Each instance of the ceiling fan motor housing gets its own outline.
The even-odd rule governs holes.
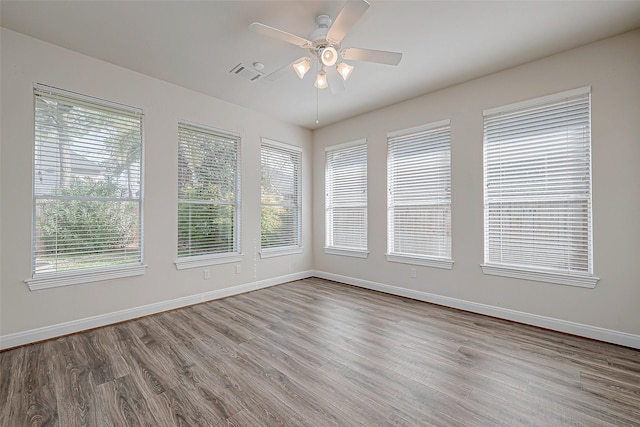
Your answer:
[[[311,32],[308,37],[311,42],[314,49],[321,49],[328,46],[329,43],[326,37],[330,27],[332,23],[332,19],[327,15],[319,15],[316,19],[316,21],[318,28]]]
[[[319,61],[326,66],[332,66],[337,62],[338,56],[339,44],[332,44],[327,38],[327,34],[333,22],[331,18],[327,15],[319,15],[316,19],[317,29],[310,33],[309,39],[312,43],[312,47],[308,49],[313,55],[318,57]]]

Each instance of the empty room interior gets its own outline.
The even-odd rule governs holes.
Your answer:
[[[515,426],[640,426],[640,1],[174,1],[0,1],[0,426],[275,426]]]

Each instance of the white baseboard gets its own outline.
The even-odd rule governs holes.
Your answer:
[[[243,293],[313,276],[312,270],[291,274],[244,284],[175,299],[90,317],[21,332],[0,336],[0,350],[11,348],[78,332],[162,312]]]
[[[640,349],[640,336],[592,326],[488,305],[399,287],[320,271],[311,270],[263,280],[171,300],[105,314],[7,335],[0,337],[0,350],[15,347],[128,320],[226,297],[309,277],[317,277],[377,291],[450,307],[567,333],[633,348]]]
[[[405,297],[458,309],[544,328],[561,332],[634,348],[640,349],[640,335],[636,335],[597,327],[523,312],[439,295],[404,288],[330,273],[314,270],[313,275],[320,278],[331,280],[368,289]]]

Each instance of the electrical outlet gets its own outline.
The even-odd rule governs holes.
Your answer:
[[[209,280],[211,277],[211,273],[209,269],[205,269],[203,272],[203,279],[205,280]]]
[[[417,276],[417,272],[416,268],[411,268],[410,271],[411,278],[416,278]]]
[[[240,274],[241,272],[241,265],[236,265],[235,268],[235,272],[236,274]]]

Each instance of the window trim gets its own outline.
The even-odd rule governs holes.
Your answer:
[[[387,222],[387,252],[385,255],[388,262],[392,262],[416,265],[446,269],[452,269],[454,263],[452,255],[453,248],[452,229],[449,242],[451,253],[451,257],[441,257],[429,255],[421,255],[396,252],[391,250],[392,245],[391,232],[390,215],[388,212]],[[449,181],[451,182],[451,119],[445,119],[439,121],[387,133],[387,195],[391,190],[390,182],[389,147],[389,139],[407,136],[440,128],[448,127],[449,133]],[[449,196],[450,224],[450,228],[452,225],[452,212],[451,190]],[[390,199],[388,196],[387,201],[387,212],[390,211]],[[427,206],[430,204],[423,204],[420,206]]]
[[[412,255],[406,255],[394,252],[385,254],[388,262],[392,262],[424,266],[451,270],[453,266],[454,262],[451,258],[423,257]]]
[[[303,253],[303,246],[288,246],[286,247],[263,248],[259,250],[259,254],[261,259],[283,256],[298,254]]]
[[[210,254],[190,256],[176,259],[174,262],[177,270],[181,270],[216,265],[230,263],[242,262],[243,254],[240,252],[238,253]]]
[[[367,199],[365,212],[368,218],[368,210],[369,206],[368,197],[368,143],[366,138],[361,138],[349,142],[328,146],[324,148],[325,154],[325,205],[324,209],[325,215],[325,238],[324,253],[327,254],[353,257],[360,258],[367,258],[369,253],[368,247],[369,243],[368,234],[368,225],[365,231],[367,240],[367,248],[357,248],[337,246],[329,246],[327,242],[328,242],[329,231],[327,211],[327,165],[328,167],[327,156],[328,153],[357,147],[364,146],[365,153],[367,157],[367,161],[365,166],[365,170],[367,175],[366,184],[367,182]]]
[[[445,126],[451,126],[451,119],[445,119],[439,121],[433,122],[426,124],[404,129],[393,131],[387,133],[387,139],[399,137],[409,135],[416,133],[424,132],[435,129]]]
[[[31,291],[64,286],[88,283],[119,278],[123,278],[144,275],[148,266],[144,264],[139,265],[127,265],[112,267],[97,268],[56,273],[41,273],[34,277],[25,281]]]
[[[33,89],[43,93],[46,93],[53,96],[62,96],[74,99],[81,103],[91,104],[114,110],[118,112],[124,111],[130,114],[144,116],[143,109],[103,99],[63,89],[39,83],[33,83]]]
[[[583,87],[577,88],[565,91],[517,102],[501,106],[483,110],[483,117],[500,113],[508,113],[532,107],[566,98],[582,95],[591,94],[591,86],[585,86]]]
[[[296,235],[297,244],[293,245],[262,247],[262,227],[260,227],[260,245],[259,254],[261,258],[267,258],[303,253],[302,244],[302,180],[303,178],[302,173],[303,151],[302,147],[262,137],[261,139],[260,154],[262,158],[262,150],[263,146],[267,146],[286,151],[298,153],[300,157],[299,167],[297,171],[296,206],[297,222]],[[263,206],[261,193],[260,198],[260,203],[261,213]]]
[[[484,263],[480,265],[484,274],[536,281],[550,283],[588,288],[594,289],[600,278],[589,274],[580,274],[576,273],[566,274],[553,271],[548,271],[526,267],[507,266]]]
[[[485,262],[480,265],[484,274],[550,283],[588,288],[595,288],[599,278],[593,274],[593,222],[592,202],[593,198],[592,183],[593,175],[591,170],[593,160],[590,137],[589,171],[590,175],[589,190],[590,210],[588,218],[588,236],[590,264],[591,272],[586,273],[576,272],[566,272],[528,266],[490,263],[486,261],[487,241],[487,219],[486,206],[487,202],[486,189],[486,160],[483,161],[484,189],[483,197],[485,206],[484,219],[484,252]],[[591,85],[531,99],[489,109],[483,111],[483,122],[487,123],[485,117],[502,113],[511,113],[568,98],[585,95],[589,95],[589,124],[591,120]],[[486,136],[483,137],[483,156],[486,156]]]
[[[96,282],[100,281],[144,275],[148,266],[144,262],[145,249],[144,242],[144,207],[145,181],[144,177],[145,165],[145,132],[144,113],[143,109],[51,86],[34,82],[32,95],[37,91],[48,95],[65,97],[74,100],[79,104],[86,104],[90,107],[95,106],[113,110],[114,112],[138,116],[141,118],[140,135],[140,195],[138,199],[138,230],[140,250],[140,262],[100,267],[54,272],[36,273],[34,269],[35,255],[35,229],[34,224],[36,213],[36,195],[34,174],[34,168],[31,173],[32,184],[31,189],[31,235],[30,241],[31,263],[31,277],[24,280],[31,291]],[[32,146],[35,150],[35,118],[36,99],[34,94],[33,99],[33,120],[34,142]],[[31,167],[35,168],[35,151],[32,155]]]
[[[324,253],[334,255],[345,256],[359,258],[368,258],[369,252],[368,250],[364,250],[350,249],[339,247],[330,247],[324,246]]]

